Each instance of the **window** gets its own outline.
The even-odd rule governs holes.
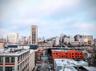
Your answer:
[[[10,62],[10,57],[5,57],[5,62],[8,63]]]
[[[11,62],[14,63],[15,61],[15,57],[11,57]]]
[[[5,67],[5,71],[14,71],[14,67]]]
[[[0,57],[0,64],[4,63],[3,62],[3,57]]]
[[[0,71],[3,71],[3,67],[0,67]]]
[[[60,71],[62,68],[62,66],[58,66],[56,71]]]

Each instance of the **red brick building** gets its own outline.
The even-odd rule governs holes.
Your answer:
[[[59,59],[63,58],[74,59],[84,59],[84,54],[80,51],[74,50],[70,50],[66,51],[60,50],[62,51],[52,51],[52,55],[53,59],[58,59],[61,58]]]

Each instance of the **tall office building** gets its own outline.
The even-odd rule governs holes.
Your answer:
[[[9,33],[7,37],[7,42],[13,44],[19,43],[18,42],[18,37],[19,37],[17,33]]]
[[[38,37],[37,39],[38,33],[38,29],[37,25],[32,25],[32,44],[36,44],[35,45],[37,44],[37,41]]]

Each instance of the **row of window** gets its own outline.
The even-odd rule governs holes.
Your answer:
[[[5,67],[5,71],[14,71],[14,67]],[[0,67],[0,71],[3,71],[3,67]]]
[[[18,57],[18,61],[20,62],[25,59],[25,58],[29,56],[29,52],[27,52],[23,54]]]
[[[29,58],[27,58],[22,63],[20,63],[20,65],[18,65],[18,70],[20,70],[20,69],[22,70],[22,69],[27,69],[27,67],[29,67]],[[26,66],[28,66],[26,67]],[[25,71],[23,70],[23,71]]]
[[[83,58],[83,56],[53,56],[54,57],[59,57],[63,58],[64,57],[64,58],[68,57],[72,58],[70,57],[76,57],[74,58],[78,57]]]
[[[69,55],[67,54],[76,55],[82,55],[82,53],[53,53],[51,54],[56,54],[56,55],[60,54],[64,54]]]
[[[5,57],[5,63],[14,63],[15,61],[15,57]],[[3,58],[4,57],[0,56],[0,63],[3,63]]]

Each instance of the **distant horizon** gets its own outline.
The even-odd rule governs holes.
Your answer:
[[[70,36],[68,35],[72,35],[73,36],[78,34],[83,35],[92,35],[95,39],[96,37],[96,4],[96,0],[0,0],[0,11],[1,9],[0,16],[0,37],[6,37],[7,34],[11,32],[19,33],[19,34],[23,36],[27,36],[31,35],[31,25],[37,25],[38,27],[38,36],[41,37],[49,38],[50,37],[58,36],[63,33],[64,34]]]
[[[94,39],[96,39],[96,37],[90,34],[74,34],[74,35],[62,33],[57,35],[46,37],[48,36],[44,37],[46,36],[38,36],[38,38],[42,38],[46,39],[54,37],[60,37],[60,35],[64,35],[68,36],[73,37],[76,35],[80,35],[84,36],[82,35],[88,36],[86,35],[91,36],[93,36]],[[1,36],[0,38],[7,38],[8,34],[12,33],[16,33],[20,36],[18,37],[27,37],[31,36],[31,34],[27,35],[23,35],[16,32],[9,32],[11,33],[7,33],[5,36]]]

